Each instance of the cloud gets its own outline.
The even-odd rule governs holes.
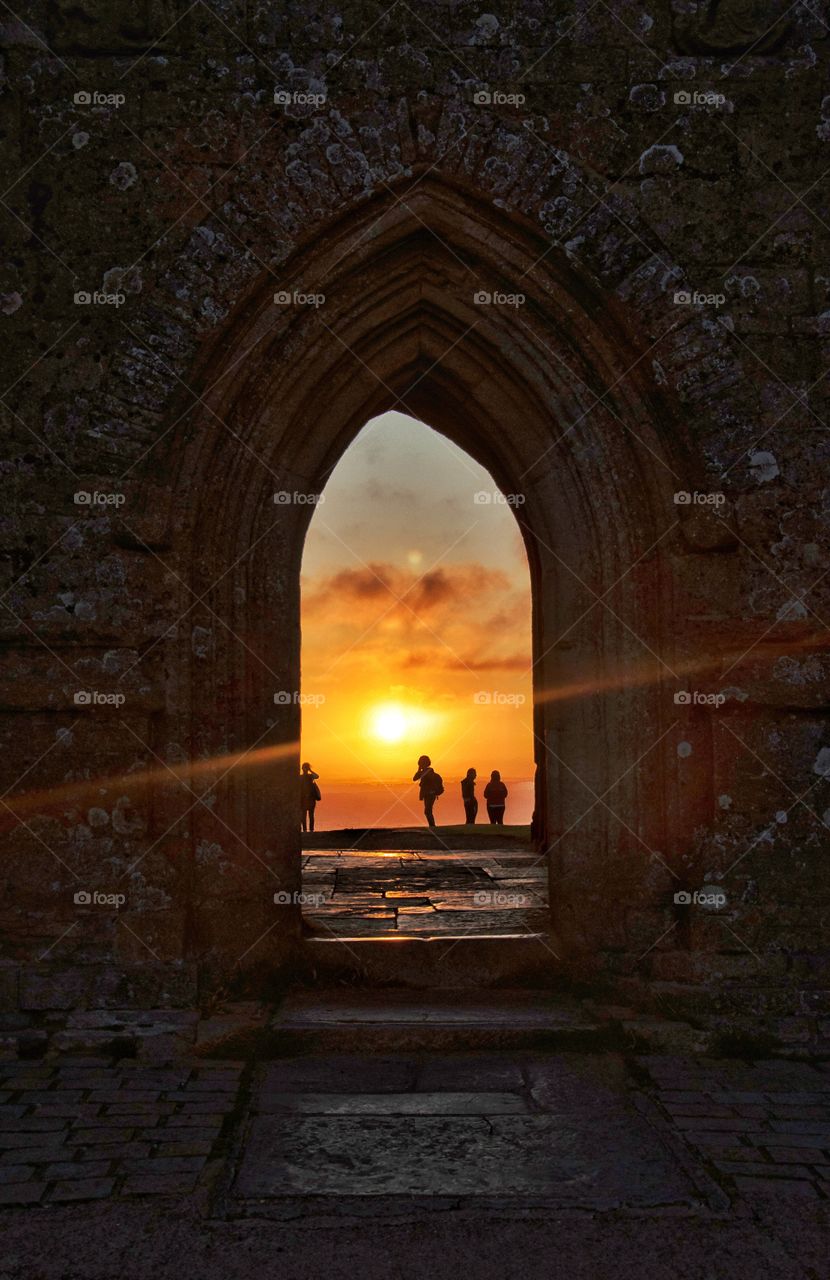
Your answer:
[[[490,604],[501,595],[512,590],[508,576],[503,571],[494,571],[481,563],[461,564],[432,568],[421,574],[408,569],[385,563],[374,562],[363,567],[342,569],[328,575],[306,578],[303,583],[303,614],[311,619],[328,611],[333,619],[346,613],[351,618],[352,606],[381,601],[388,605],[419,613],[429,613],[450,602],[462,613],[485,600]]]
[[[438,655],[432,652],[411,654],[402,664],[402,668],[436,666],[444,670],[479,672],[496,671],[517,671],[523,673],[528,671],[532,660],[529,653],[514,653],[503,656],[492,655],[478,656],[469,653],[454,657],[444,650]]]

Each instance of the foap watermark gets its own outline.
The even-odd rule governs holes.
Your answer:
[[[711,693],[705,693],[698,690],[685,690],[674,692],[674,704],[678,706],[695,706],[720,707],[726,702],[726,696],[723,692]]]
[[[478,691],[473,696],[473,705],[522,706],[526,701],[526,695],[519,693],[510,693],[498,691]]]
[[[120,108],[126,101],[126,96],[120,92],[106,93],[95,90],[78,90],[73,96],[73,103],[77,106],[91,106],[95,107],[102,106]]]
[[[475,305],[480,306],[491,305],[518,308],[526,302],[526,296],[522,293],[509,293],[498,291],[477,290],[472,297]]]
[[[119,507],[125,504],[125,495],[121,493],[94,491],[75,491],[74,496],[74,504],[81,506],[110,506]]]
[[[673,99],[675,105],[695,108],[718,109],[723,107],[727,101],[725,95],[709,90],[697,90],[681,89],[674,92]]]
[[[325,502],[325,494],[305,493],[297,490],[292,491],[280,490],[273,493],[273,503],[276,505],[318,505]]]
[[[474,905],[479,906],[508,907],[523,907],[531,905],[531,898],[524,894],[505,891],[478,890],[474,893],[473,898]]]
[[[119,908],[126,903],[126,895],[122,893],[106,893],[96,890],[77,890],[74,894],[73,899],[76,906],[103,906]]]
[[[278,891],[273,894],[273,902],[277,905],[290,905],[319,906],[324,905],[327,899],[324,893],[313,893],[302,891]]]
[[[93,291],[80,290],[75,292],[73,296],[74,304],[81,306],[112,306],[118,308],[126,303],[126,295],[120,292],[108,293],[99,290]]]
[[[475,505],[497,505],[520,506],[525,503],[526,499],[525,494],[505,494],[498,490],[490,491],[477,491],[473,500]]]
[[[326,696],[321,693],[303,693],[299,691],[288,691],[282,690],[274,693],[273,700],[275,705],[283,705],[321,706],[326,702]]]
[[[309,293],[299,290],[280,290],[275,292],[273,300],[275,305],[282,307],[291,306],[310,306],[316,308],[324,305],[326,299],[323,293]]]
[[[680,506],[696,506],[720,508],[725,505],[726,499],[725,495],[721,492],[686,491],[676,491],[673,497],[674,504]]]
[[[675,290],[673,296],[674,305],[694,306],[699,307],[712,306],[717,309],[725,303],[726,299],[725,293],[705,293],[701,291]]]
[[[125,704],[126,696],[122,693],[107,693],[96,690],[81,690],[74,693],[73,701],[76,706],[105,706],[119,708]]]
[[[704,884],[701,888],[694,890],[679,890],[674,893],[674,904],[681,906],[695,906],[707,910],[721,910],[726,906],[727,898],[725,891],[720,884]]]
[[[482,89],[473,92],[473,101],[474,105],[523,106],[526,102],[526,95],[519,92],[507,92],[499,90]]]
[[[305,90],[295,90],[275,89],[273,99],[275,104],[281,106],[298,106],[318,108],[324,106],[327,100],[327,95],[323,92],[313,92]]]

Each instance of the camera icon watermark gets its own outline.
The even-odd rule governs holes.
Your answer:
[[[680,506],[697,506],[719,508],[725,505],[726,497],[724,493],[716,491],[711,492],[693,491],[676,491],[673,496],[674,504]]]
[[[473,500],[475,505],[495,505],[522,506],[526,501],[525,495],[519,493],[505,494],[498,490],[480,491],[475,493]]]
[[[273,503],[276,505],[319,505],[325,502],[325,494],[320,494],[306,493],[298,491],[289,491],[281,490],[273,493]]]
[[[473,104],[478,105],[521,106],[526,103],[526,95],[519,92],[508,92],[497,90],[482,89],[473,92]]]
[[[674,893],[673,898],[675,904],[679,906],[695,906],[707,910],[721,910],[726,906],[727,898],[725,891],[722,886],[708,883],[695,890],[679,890]]]
[[[74,504],[82,506],[112,506],[119,507],[125,504],[125,495],[120,493],[93,491],[75,491],[74,496]]]
[[[320,892],[314,893],[303,891],[278,891],[273,894],[273,902],[277,905],[288,905],[321,906],[327,901],[325,894]]]
[[[102,291],[89,291],[82,290],[74,292],[73,299],[75,305],[86,306],[112,306],[118,308],[126,303],[126,295],[120,292],[109,294]]]
[[[122,93],[102,93],[98,91],[78,90],[73,96],[73,103],[77,106],[109,106],[118,108],[126,103],[126,96]]]
[[[701,107],[710,109],[723,107],[727,101],[725,95],[709,90],[691,90],[684,89],[674,92],[673,99],[675,105],[693,107],[697,108]]]
[[[321,92],[295,91],[280,89],[274,89],[273,100],[275,104],[283,107],[292,106],[319,108],[325,105],[328,96]]]
[[[694,706],[721,707],[726,702],[726,696],[723,692],[711,693],[704,693],[697,690],[689,691],[676,691],[673,700],[676,706]]]
[[[321,693],[303,693],[299,691],[291,691],[281,690],[274,693],[273,700],[274,704],[282,706],[289,705],[295,705],[319,707],[325,703],[327,697]]]
[[[519,293],[507,293],[500,291],[477,290],[473,295],[474,305],[481,306],[491,305],[518,308],[526,303],[526,295]]]
[[[711,306],[718,308],[726,302],[726,296],[721,293],[704,293],[700,291],[676,290],[673,294],[673,301],[675,305],[694,306],[700,307]]]
[[[527,895],[503,890],[476,890],[473,896],[473,902],[475,906],[507,907],[512,908],[525,907],[531,905],[531,900]]]
[[[324,305],[326,299],[323,293],[309,293],[299,290],[277,290],[273,297],[274,304],[281,307],[294,306],[310,306],[316,308]]]
[[[104,893],[99,891],[77,890],[73,896],[74,904],[80,906],[105,906],[119,908],[126,904],[126,896],[122,893]]]
[[[482,691],[475,692],[472,699],[474,705],[521,706],[526,703],[526,695],[519,693],[510,693],[499,691]]]
[[[122,693],[106,693],[95,690],[82,690],[74,692],[73,704],[79,707],[88,706],[103,706],[119,708],[125,704],[126,696]]]

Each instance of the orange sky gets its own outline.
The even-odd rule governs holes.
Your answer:
[[[429,753],[453,799],[440,820],[455,821],[457,782],[470,765],[478,769],[481,790],[493,767],[508,780],[532,778],[529,570],[523,545],[513,513],[502,501],[489,474],[448,440],[408,416],[391,411],[369,422],[334,470],[312,520],[304,551],[302,585],[302,690],[304,698],[301,759],[309,759],[333,798],[358,783],[367,809],[366,826],[379,819],[393,798],[378,782],[391,783],[397,792],[414,771],[419,753]],[[319,826],[336,825],[335,813],[318,808]],[[523,800],[512,821],[529,821],[528,803]],[[409,821],[398,812],[393,824]]]

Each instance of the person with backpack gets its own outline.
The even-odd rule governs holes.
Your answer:
[[[432,767],[429,756],[424,755],[419,758],[417,770],[412,780],[420,783],[419,798],[423,802],[425,816],[429,827],[435,827],[436,823],[433,814],[433,807],[436,798],[444,792],[443,778]]]
[[[489,781],[484,790],[484,796],[487,803],[488,815],[491,825],[504,825],[503,821],[508,790],[506,786],[501,780],[500,771],[493,770]]]
[[[461,791],[465,812],[465,823],[471,825],[475,824],[478,810],[478,801],[475,795],[475,781],[478,774],[474,768],[469,768],[465,777],[461,782]]]
[[[320,789],[317,783],[319,775],[312,770],[309,762],[304,762],[301,767],[300,783],[301,827],[302,831],[314,833],[314,824],[316,803],[322,798]]]

